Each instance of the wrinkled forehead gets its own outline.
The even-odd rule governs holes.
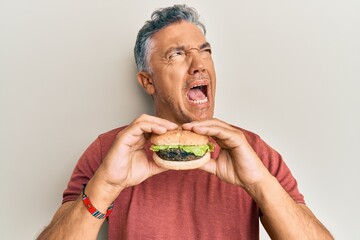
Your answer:
[[[205,36],[200,28],[194,24],[186,21],[180,21],[182,22],[177,22],[165,27],[152,35],[151,39],[150,48],[152,53],[157,52],[166,52],[169,48],[180,47],[184,47],[188,49],[195,48],[200,48],[203,44],[207,42]]]

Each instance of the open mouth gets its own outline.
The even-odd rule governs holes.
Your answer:
[[[208,102],[207,91],[207,85],[196,85],[192,87],[191,87],[188,92],[187,95],[188,100],[192,103],[195,104],[202,104]]]

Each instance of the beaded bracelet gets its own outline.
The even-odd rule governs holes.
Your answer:
[[[111,204],[108,208],[106,212],[106,214],[102,213],[95,208],[92,204],[90,200],[86,194],[85,193],[86,184],[83,184],[82,200],[85,206],[92,216],[93,216],[98,219],[102,219],[107,217],[111,213],[113,209],[114,203]]]

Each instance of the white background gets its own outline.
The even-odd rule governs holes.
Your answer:
[[[282,154],[298,180],[300,189],[305,196],[308,205],[337,239],[360,239],[359,216],[359,192],[360,98],[358,92],[360,88],[360,0],[249,1],[218,1],[198,0],[194,1],[182,1],[197,8],[208,29],[208,40],[213,46],[218,82],[216,112],[216,117],[255,132]],[[154,9],[171,5],[174,1],[106,0],[75,1],[61,0],[0,0],[0,151],[1,167],[0,226],[2,239],[34,239],[44,226],[48,224],[61,202],[63,191],[78,158],[85,149],[100,133],[128,123],[143,112],[152,113],[151,99],[142,92],[135,79],[135,68],[132,51],[137,32]],[[269,238],[262,232],[262,239]]]

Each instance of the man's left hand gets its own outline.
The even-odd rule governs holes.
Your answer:
[[[211,159],[208,163],[200,168],[215,175],[221,179],[232,184],[238,185],[248,190],[249,190],[255,185],[267,179],[271,175],[265,167],[257,155],[248,142],[243,132],[239,129],[217,119],[207,119],[209,120],[196,121],[189,123],[187,123],[182,126],[184,129],[193,131],[196,133],[209,136],[213,138],[218,143],[221,148],[220,153],[217,159]]]

